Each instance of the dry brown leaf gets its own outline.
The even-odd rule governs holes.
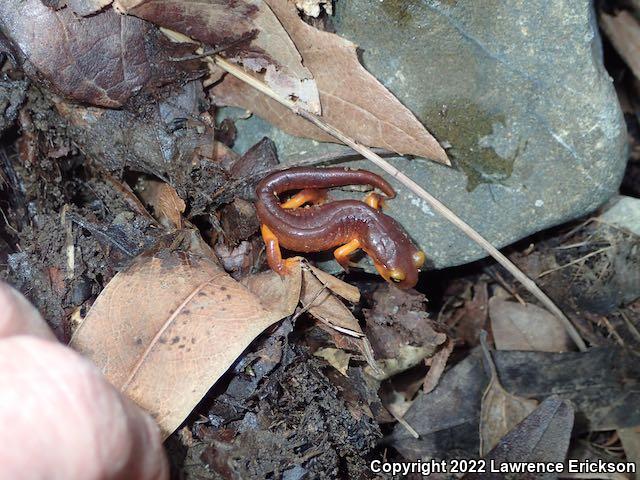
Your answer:
[[[480,336],[485,361],[491,373],[491,379],[482,397],[480,421],[480,456],[484,456],[496,446],[503,437],[532,412],[537,408],[538,404],[536,400],[515,396],[506,391],[500,383],[495,365],[486,342],[486,334]]]
[[[346,377],[348,377],[347,370],[348,372],[349,362],[352,355],[347,353],[343,350],[334,348],[327,347],[318,349],[313,355],[324,359],[339,372]]]
[[[133,95],[149,82],[152,74],[151,61],[145,48],[145,38],[149,32],[149,26],[139,19],[119,16],[110,10],[79,20],[69,8],[54,11],[44,6],[40,0],[25,0],[16,2],[0,1],[0,28],[16,49],[17,56],[25,65],[27,72],[37,71],[37,77],[46,81],[48,87],[65,96],[79,102],[112,108],[120,107]]]
[[[318,17],[321,11],[324,10],[327,14],[331,15],[333,11],[332,0],[296,0],[296,7],[304,13],[305,15],[313,17]]]
[[[545,310],[533,304],[524,305],[503,300],[493,296],[489,302],[489,314],[491,321],[491,326],[496,348],[500,350],[513,350],[559,352],[569,351],[572,343],[563,326],[556,317]]]
[[[211,151],[207,157],[210,158],[215,162],[221,166],[225,171],[230,171],[231,167],[242,157],[232,150],[232,149],[221,142],[215,141],[211,146]]]
[[[640,466],[640,426],[638,426],[616,430],[620,439],[628,461],[632,461],[635,462],[636,466]]]
[[[292,266],[289,273],[285,278],[270,270],[246,277],[242,283],[252,292],[257,295],[264,307],[275,315],[281,318],[291,314],[299,303],[302,280],[302,270],[299,262],[297,267]]]
[[[634,74],[637,79],[640,79],[640,25],[633,15],[626,11],[621,11],[614,16],[602,12],[600,24],[609,39],[617,51],[627,64]]]
[[[165,438],[176,429],[193,408],[257,335],[284,316],[293,313],[282,308],[287,302],[278,303],[274,298],[266,309],[256,295],[234,280],[209,258],[187,253],[163,252],[153,257],[141,258],[129,268],[117,274],[102,292],[73,338],[70,346],[83,353],[100,367],[110,382],[151,414],[159,424]],[[292,277],[285,277],[281,282],[288,283]],[[274,304],[279,307],[273,310],[268,309]],[[279,292],[289,292],[286,287]]]
[[[446,341],[432,357],[425,359],[425,364],[431,367],[424,379],[423,386],[423,393],[426,394],[432,391],[438,384],[441,377],[444,372],[448,359],[454,348],[454,341],[448,337]]]
[[[156,180],[148,180],[144,182],[144,188],[140,188],[140,195],[145,202],[152,207],[155,219],[159,221],[164,226],[168,228],[182,228],[183,224],[182,215],[186,208],[186,204],[179,196],[174,188],[168,184],[164,182]]]
[[[266,0],[287,31],[301,54],[305,64],[313,74],[320,92],[323,119],[364,145],[382,147],[401,154],[412,154],[449,164],[446,153],[433,137],[407,108],[402,105],[388,90],[361,66],[357,58],[356,47],[353,43],[334,34],[318,30],[308,25],[299,18],[295,5],[287,0]],[[290,134],[335,143],[335,139],[274,101],[228,74],[223,81],[213,89],[216,102],[240,107],[254,112]]]
[[[334,293],[352,303],[358,303],[360,300],[360,292],[358,288],[339,279],[314,266],[307,263],[306,265],[323,284]]]
[[[286,98],[295,98],[300,102],[301,106],[315,113],[320,113],[320,104],[317,87],[312,75],[302,63],[302,59],[291,39],[267,4],[261,0],[116,0],[113,5],[118,11],[147,20],[157,25],[173,30],[209,46],[226,47],[225,55],[229,60],[240,63],[247,69],[259,73],[264,71],[264,81],[276,92]]]
[[[348,292],[351,294],[349,286],[338,279],[327,274],[322,275],[322,281],[316,276],[315,269],[303,268],[302,273],[303,278],[300,299],[303,307],[307,309],[308,313],[327,325],[345,334],[357,337],[363,337],[364,335],[358,321],[340,299],[333,294],[334,288],[338,289],[344,293]],[[326,282],[330,276],[332,280]],[[345,285],[340,286],[341,283]]]
[[[112,0],[67,0],[66,3],[68,7],[75,13],[82,16],[86,16],[94,14],[98,12],[108,5],[112,3]]]

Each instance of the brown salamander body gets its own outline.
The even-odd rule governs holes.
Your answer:
[[[294,208],[308,202],[316,202],[323,198],[322,189],[351,185],[368,185],[378,188],[389,198],[395,197],[395,191],[383,178],[369,171],[338,168],[293,168],[268,175],[257,186],[257,214],[263,226],[262,231],[267,247],[267,257],[270,267],[280,273],[285,273],[286,267],[279,250],[279,245],[294,251],[307,252],[317,252],[340,246],[335,252],[336,259],[346,268],[349,264],[348,255],[359,248],[365,251],[372,259],[381,276],[403,288],[414,287],[418,278],[418,270],[424,261],[424,254],[418,250],[401,227],[395,220],[377,209],[380,196],[371,193],[365,201],[349,200],[338,200],[303,208]],[[281,204],[278,195],[291,190],[302,190],[288,202]]]

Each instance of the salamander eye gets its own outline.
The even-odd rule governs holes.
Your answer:
[[[400,283],[405,280],[406,276],[404,272],[403,272],[399,270],[395,269],[390,271],[389,278],[395,283]]]
[[[416,251],[413,255],[413,258],[414,264],[418,269],[422,267],[426,260],[426,256],[424,252],[420,251]]]

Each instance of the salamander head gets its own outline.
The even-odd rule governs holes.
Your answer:
[[[418,249],[395,221],[389,217],[385,217],[384,231],[371,231],[367,243],[364,249],[371,258],[379,274],[388,281],[403,289],[408,289],[414,287],[418,280],[419,269],[424,263],[426,258],[424,252]]]

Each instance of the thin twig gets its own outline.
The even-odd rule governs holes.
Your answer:
[[[581,257],[573,260],[567,263],[553,268],[548,270],[544,271],[538,275],[538,279],[549,274],[557,271],[584,261],[592,257],[600,254],[614,247],[610,245],[599,249]]]
[[[387,410],[401,426],[403,426],[412,437],[419,440],[420,437],[419,433],[400,415],[395,411],[395,407],[391,405],[387,405],[386,408]]]
[[[526,306],[526,302],[522,298],[512,286],[508,284],[508,283],[497,270],[493,271],[493,269],[486,269],[487,273],[494,279],[514,298],[518,301],[521,305]]]
[[[247,38],[242,38],[228,44],[217,47],[213,49],[207,50],[200,53],[183,57],[169,57],[169,61],[178,62],[195,60],[213,56],[239,44],[248,40]]]
[[[617,313],[622,317],[628,328],[633,335],[636,339],[636,340],[640,341],[640,333],[636,327],[622,310],[618,310]]]
[[[491,256],[506,269],[550,311],[560,319],[569,335],[581,351],[586,351],[586,344],[572,323],[547,295],[540,289],[536,283],[532,280],[494,246],[470,226],[456,215],[439,200],[425,190],[413,180],[386,161],[367,147],[357,142],[319,117],[302,108],[290,99],[280,96],[262,81],[248,74],[241,68],[216,55],[213,60],[217,66],[283,105],[350,147],[361,154],[390,175],[395,178],[428,203],[440,214],[480,246]]]

